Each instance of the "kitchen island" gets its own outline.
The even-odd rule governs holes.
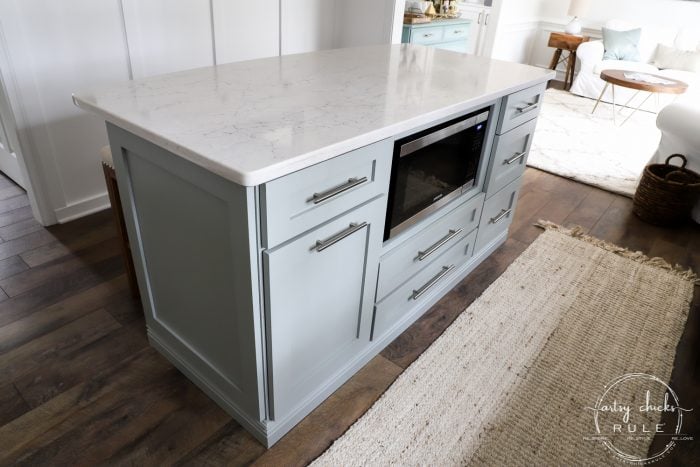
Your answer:
[[[428,309],[505,241],[547,81],[555,75],[548,70],[407,44],[324,51],[209,67],[139,80],[74,94],[75,104],[106,119],[151,344],[268,447],[273,444]],[[396,141],[466,117],[485,128],[479,163],[471,183],[397,233],[388,236],[386,227]]]

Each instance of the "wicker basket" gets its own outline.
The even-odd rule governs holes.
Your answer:
[[[634,197],[633,212],[644,221],[654,224],[664,226],[673,226],[681,224],[688,220],[694,206],[700,197],[700,175],[686,168],[687,160],[683,155],[675,154],[667,158],[665,164],[652,164],[646,167]],[[673,158],[680,158],[683,162],[681,167],[669,164]]]

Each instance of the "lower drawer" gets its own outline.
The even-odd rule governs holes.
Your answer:
[[[417,305],[443,290],[444,285],[453,275],[473,254],[477,232],[473,231],[458,242],[415,276],[375,306],[372,333],[372,340],[377,339],[390,329],[397,322]]]
[[[464,203],[431,224],[425,227],[418,233],[382,257],[380,261],[380,268],[377,289],[377,301],[381,300],[404,282],[438,257],[440,253],[446,251],[468,233],[476,229],[479,223],[485,195],[481,194]]]
[[[479,251],[502,233],[507,230],[513,219],[522,179],[518,178],[506,186],[486,201],[482,214],[479,226],[478,237],[475,251]]]

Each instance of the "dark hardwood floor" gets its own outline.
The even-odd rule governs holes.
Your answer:
[[[593,235],[700,271],[700,226],[671,230],[650,226],[633,217],[629,199],[528,168],[509,241],[270,450],[265,449],[147,344],[141,308],[129,293],[110,212],[103,212],[65,225],[43,228],[32,219],[26,195],[8,180],[0,177],[0,465],[13,464],[51,465],[90,465],[100,463],[148,465],[180,464],[191,465],[303,465],[315,458],[361,416],[407,366],[419,356],[473,300],[477,298],[542,231],[531,224],[541,218],[566,225],[579,224]],[[696,296],[687,327],[678,349],[671,385],[686,406],[696,409],[684,418],[686,432],[696,436],[696,441],[679,444],[661,465],[688,465],[700,458],[700,292]]]

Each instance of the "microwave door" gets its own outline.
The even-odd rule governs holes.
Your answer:
[[[429,134],[423,137],[406,143],[401,146],[399,156],[402,158],[409,155],[434,143],[436,143],[447,138],[476,125],[476,117],[472,117],[440,130]]]

